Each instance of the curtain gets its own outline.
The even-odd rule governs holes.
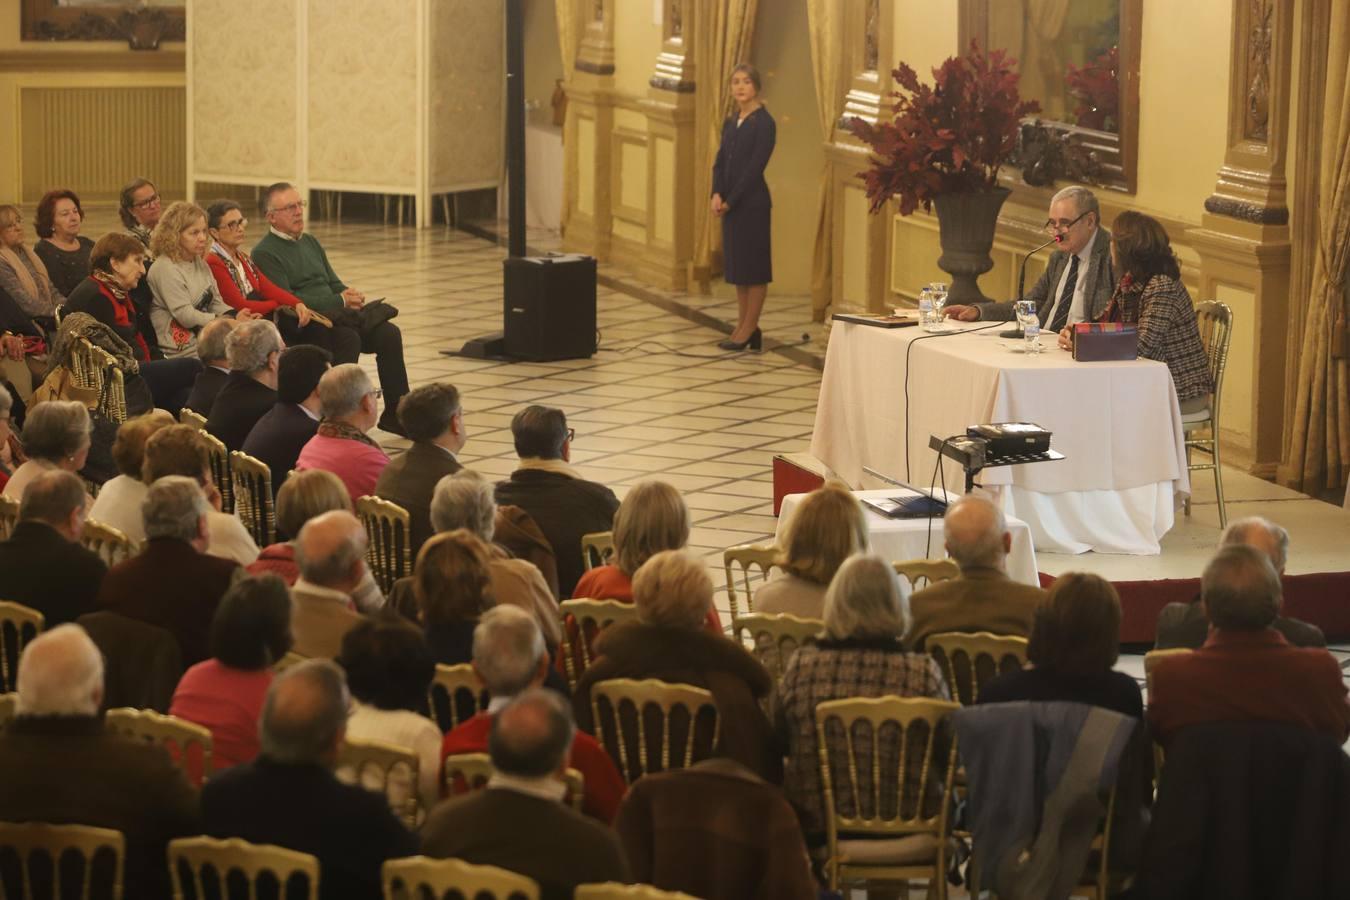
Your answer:
[[[693,7],[693,50],[698,87],[695,94],[694,244],[691,271],[702,288],[706,289],[714,254],[720,248],[720,221],[712,216],[710,205],[711,189],[711,170],[717,153],[722,123],[729,113],[731,100],[727,87],[732,69],[740,63],[748,61],[752,42],[758,0],[719,0],[688,5]]]
[[[563,72],[564,88],[570,87],[575,69],[575,62],[579,45],[576,0],[555,0],[555,14]],[[577,176],[575,172],[569,174],[565,168],[564,173],[560,228],[565,232],[569,219],[576,187]],[[572,112],[570,98],[565,109],[565,115],[570,118]],[[565,120],[563,132],[565,137],[567,129]]]
[[[1321,111],[1321,157],[1318,175],[1318,243],[1299,364],[1288,469],[1290,485],[1311,494],[1341,483],[1350,471],[1350,380],[1347,376],[1348,361],[1333,347],[1336,335],[1344,336],[1347,267],[1350,262],[1350,69],[1344,61],[1350,58],[1350,2],[1331,2],[1324,104]]]
[[[842,54],[843,48],[841,14],[844,6],[835,0],[807,0],[808,21],[812,68],[819,120],[824,140],[829,144],[842,109]],[[832,298],[832,284],[834,188],[832,165],[827,157],[819,177],[817,222],[813,248],[811,286],[813,318],[821,321]]]

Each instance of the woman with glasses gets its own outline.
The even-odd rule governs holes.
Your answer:
[[[34,247],[35,252],[45,265],[53,284],[60,292],[68,297],[80,282],[90,275],[90,255],[95,242],[80,234],[84,214],[79,198],[73,191],[61,189],[47,192],[37,206],[34,228],[40,239]]]
[[[128,232],[139,240],[145,248],[149,250],[151,234],[161,218],[163,211],[162,202],[154,184],[147,179],[138,177],[126,184],[120,193],[119,202],[119,216]]]
[[[24,314],[48,334],[55,331],[55,309],[65,301],[65,296],[51,283],[46,266],[35,252],[24,241],[22,215],[17,206],[3,204],[0,208],[0,289],[16,302]]]

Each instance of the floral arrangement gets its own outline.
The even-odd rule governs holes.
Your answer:
[[[873,149],[872,166],[861,176],[874,214],[892,197],[898,198],[900,215],[910,215],[920,206],[930,211],[934,197],[945,193],[989,191],[996,188],[999,170],[1016,149],[1022,117],[1040,111],[1039,103],[1019,99],[1016,61],[1000,50],[985,53],[973,41],[968,55],[949,58],[933,71],[934,85],[922,84],[913,68],[902,62],[892,73],[901,90],[894,91],[893,120],[874,124],[853,116],[846,124],[850,131]]]
[[[1070,64],[1066,71],[1065,80],[1069,93],[1078,101],[1074,111],[1075,123],[1081,127],[1111,131],[1117,130],[1120,88],[1119,83],[1119,61],[1118,48],[1114,45],[1108,50],[1081,67]]]

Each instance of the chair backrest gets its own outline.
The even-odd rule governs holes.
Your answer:
[[[1168,658],[1193,652],[1190,648],[1170,648],[1168,649],[1154,650],[1146,652],[1144,658],[1144,668],[1146,684],[1149,699],[1151,700],[1153,688],[1152,677],[1156,667],[1159,662]]]
[[[0,731],[14,718],[17,713],[17,693],[12,692],[0,694]]]
[[[91,888],[97,884],[100,889],[96,896],[110,896],[116,900],[122,897],[125,838],[118,830],[71,824],[59,825],[37,822],[20,823],[0,822],[0,878],[12,872],[11,866],[17,861],[23,899],[38,896],[33,887],[34,881],[51,883],[53,898],[78,896],[85,900],[91,896]]]
[[[376,582],[387,595],[392,589],[395,581],[411,573],[412,568],[410,544],[410,519],[408,511],[393,502],[378,497],[367,495],[356,499],[356,513],[362,521],[368,536],[367,561]]]
[[[443,764],[444,792],[449,796],[467,793],[485,788],[495,769],[488,753],[461,753],[446,756]],[[567,789],[566,800],[575,810],[581,811],[584,804],[585,781],[583,773],[569,766],[564,773],[564,779]]]
[[[572,599],[559,603],[559,612],[563,620],[561,648],[566,675],[570,686],[575,689],[578,680],[593,661],[593,643],[598,632],[612,624],[638,620],[635,604],[613,600]]]
[[[310,657],[308,657],[293,651],[289,651],[279,660],[272,667],[274,673],[279,674],[289,668],[299,663],[307,661]]]
[[[225,887],[231,873],[238,872],[247,880],[249,898],[259,896],[257,885],[270,882],[278,888],[273,892],[262,892],[260,896],[280,896],[292,900],[318,900],[320,872],[317,857],[273,845],[254,844],[238,838],[220,839],[203,836],[177,839],[169,842],[167,852],[175,899],[234,896],[226,892]]]
[[[259,547],[265,547],[275,542],[275,515],[270,468],[258,459],[237,450],[230,453],[230,467],[234,493],[235,511]]]
[[[358,740],[347,736],[339,752],[337,764],[339,769],[351,766],[355,784],[370,787],[367,772],[378,776],[379,788],[389,799],[392,811],[411,829],[416,829],[419,820],[418,799],[419,758],[412,749],[378,741]],[[397,771],[403,775],[409,788],[406,797],[397,797],[391,787],[391,778]]]
[[[0,600],[0,691],[9,692],[16,690],[19,660],[24,647],[44,629],[45,617],[41,612],[21,604]]]
[[[119,708],[108,710],[105,716],[106,727],[111,731],[164,746],[178,767],[183,770],[191,783],[198,787],[212,774],[213,735],[208,729],[183,719],[149,710]]]
[[[818,619],[804,618],[789,614],[749,613],[733,618],[733,633],[738,641],[744,642],[748,635],[754,655],[776,681],[780,680],[789,659],[798,647],[824,630],[824,622]]]
[[[959,577],[960,569],[956,562],[950,559],[913,559],[891,563],[897,574],[907,579],[914,590],[939,582]],[[921,585],[920,580],[926,582]]]
[[[75,622],[86,631],[101,653],[104,661],[104,688],[102,705],[104,709],[127,707],[135,709],[151,709],[167,713],[184,670],[180,645],[176,637],[166,629],[108,610],[98,610],[78,617]]]
[[[953,697],[964,706],[976,703],[980,687],[995,676],[1026,667],[1028,639],[1019,636],[999,635],[988,632],[944,632],[931,635],[926,639],[926,647],[937,662],[947,681]]]
[[[71,343],[70,370],[76,385],[97,391],[101,401],[101,408],[114,423],[124,423],[127,417],[124,376],[115,359],[111,354],[82,337],[77,336]]]
[[[223,512],[233,513],[234,495],[229,453],[221,440],[203,428],[199,433],[206,442],[209,450],[209,464],[212,480],[221,495]]]
[[[947,719],[959,704],[937,700],[886,696],[877,698],[855,698],[823,702],[815,706],[819,759],[831,856],[837,856],[837,842],[840,832],[893,836],[928,833],[944,839],[948,829],[949,801],[956,764],[956,739]]]
[[[86,520],[81,533],[81,544],[96,554],[110,567],[134,556],[139,552],[139,545],[118,529],[95,520]]]
[[[1206,301],[1196,305],[1196,315],[1201,341],[1206,353],[1208,365],[1214,388],[1211,410],[1217,410],[1221,399],[1220,394],[1231,341],[1233,313],[1229,305],[1216,301]]]
[[[9,539],[18,520],[20,505],[19,501],[8,496],[0,495],[0,541]]]
[[[623,678],[600,681],[591,686],[591,704],[596,737],[617,764],[629,785],[644,775],[690,766],[712,754],[718,743],[720,718],[711,692],[703,688],[651,679],[639,680]],[[659,758],[652,758],[659,747]]]
[[[494,866],[476,865],[453,859],[433,859],[423,855],[387,861],[382,870],[384,900],[403,900],[407,898],[430,896],[440,898],[455,890],[467,900],[538,900],[541,892],[537,883],[526,877]]]
[[[697,900],[699,899],[682,892],[666,891],[647,885],[629,885],[613,882],[582,885],[576,887],[573,894],[574,900]]]
[[[199,431],[205,431],[207,421],[205,417],[187,407],[183,407],[179,413],[179,423],[190,426]]]
[[[469,718],[487,708],[489,698],[485,688],[471,664],[465,663],[455,665],[437,664],[433,678],[428,690],[429,707],[442,732],[447,732]]]
[[[770,569],[776,565],[779,552],[777,546],[771,543],[741,545],[726,549],[723,555],[726,588],[728,595],[729,607],[733,620],[741,614],[738,597],[738,588],[744,592],[746,613],[753,612],[752,576],[754,566],[760,569],[760,582],[767,580]]]
[[[589,533],[582,535],[580,542],[584,567],[587,570],[611,563],[613,559],[615,548],[612,531]]]

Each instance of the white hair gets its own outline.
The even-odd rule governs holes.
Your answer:
[[[484,541],[491,542],[494,534],[494,525],[497,508],[493,485],[476,472],[466,469],[443,477],[436,483],[430,505],[430,521],[436,532],[441,533],[466,528]]]
[[[944,514],[944,540],[949,554],[963,570],[981,567],[997,567],[1004,556],[1003,537],[1007,531],[1006,518],[1002,510],[989,498],[980,494],[966,494],[951,503]],[[976,516],[974,524],[983,527],[975,528],[969,520],[972,516]]]
[[[1289,533],[1285,528],[1262,516],[1248,516],[1229,523],[1221,538],[1220,545],[1239,544],[1246,544],[1252,531],[1262,529],[1268,534],[1275,546],[1275,556],[1270,560],[1278,572],[1283,572],[1287,563],[1288,551],[1290,540]]]
[[[892,565],[874,555],[855,555],[844,562],[837,571],[826,593],[823,613],[826,635],[837,640],[862,637],[888,637],[901,638],[908,632],[911,622],[908,583],[898,577]]]
[[[347,363],[335,366],[324,373],[320,379],[318,389],[322,415],[327,418],[338,418],[353,414],[360,408],[363,398],[374,390],[368,374],[356,363]]]
[[[96,715],[101,701],[104,679],[104,662],[100,651],[82,627],[67,622],[41,634],[26,646],[19,661],[17,711],[21,715],[47,716],[54,715]]]
[[[1075,207],[1080,215],[1091,212],[1097,215],[1098,220],[1100,220],[1100,211],[1099,202],[1095,194],[1085,187],[1078,185],[1071,185],[1060,190],[1054,194],[1051,200],[1051,205],[1062,200],[1069,199],[1073,200]]]
[[[492,697],[513,697],[527,688],[538,671],[539,661],[545,656],[546,648],[542,632],[533,617],[522,609],[511,605],[499,605],[482,614],[474,630],[473,647],[473,660],[475,668]]]
[[[225,342],[226,358],[231,371],[250,373],[267,368],[269,356],[274,353],[280,353],[285,347],[276,325],[266,319],[259,319],[238,324],[227,336]]]

